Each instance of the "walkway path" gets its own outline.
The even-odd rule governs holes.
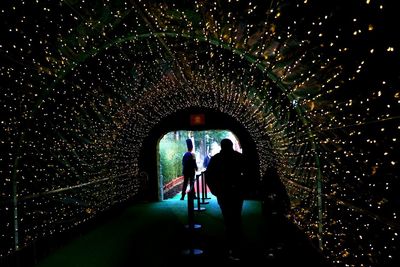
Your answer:
[[[260,203],[256,201],[245,201],[243,216],[246,235],[245,250],[242,260],[238,262],[230,261],[227,257],[225,249],[222,219],[214,196],[206,206],[206,210],[195,213],[195,221],[203,227],[194,231],[193,247],[204,250],[201,255],[186,255],[182,252],[189,248],[189,234],[185,226],[187,222],[187,201],[179,201],[179,195],[171,199],[161,202],[135,204],[122,211],[99,226],[73,239],[37,263],[36,267],[115,267],[142,266],[151,267],[172,266],[176,267],[183,266],[195,267],[200,266],[288,266],[294,263],[305,266],[323,266],[320,256],[309,243],[297,232],[295,227],[283,223],[280,229],[266,229],[261,216]],[[272,233],[281,233],[282,249],[277,253],[270,255],[271,251],[276,252],[276,246],[268,243],[268,236]],[[261,260],[262,264],[253,265]]]

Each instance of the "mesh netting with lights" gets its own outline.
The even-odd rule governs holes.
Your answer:
[[[399,136],[400,131],[399,42],[393,8],[384,0],[326,1],[307,0],[227,1],[123,1],[36,0],[32,1],[1,1],[0,17],[3,25],[0,30],[1,149],[0,226],[0,256],[3,257],[31,244],[35,240],[75,227],[116,204],[140,194],[146,179],[138,159],[143,142],[150,130],[166,117],[178,111],[193,107],[208,109],[226,114],[242,124],[256,143],[261,175],[278,160],[279,175],[290,193],[293,207],[290,217],[312,240],[316,240],[329,260],[336,264],[381,266],[393,262],[400,244],[398,216],[400,211],[399,188]]]

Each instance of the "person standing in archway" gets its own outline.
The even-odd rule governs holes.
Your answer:
[[[184,200],[184,198],[186,194],[188,184],[189,182],[191,187],[192,186],[194,181],[195,174],[198,169],[196,161],[195,154],[191,151],[193,151],[193,144],[191,139],[187,139],[186,141],[187,149],[182,159],[182,164],[184,180],[183,182],[181,196],[180,200]]]
[[[232,141],[229,139],[223,139],[221,142],[221,151],[212,157],[208,165],[206,172],[206,182],[212,194],[216,196],[224,221],[228,247],[229,258],[233,260],[240,260],[242,237],[242,210],[244,199],[244,192],[242,192],[244,184],[244,177],[246,176],[247,170],[245,160],[242,154],[234,150]]]

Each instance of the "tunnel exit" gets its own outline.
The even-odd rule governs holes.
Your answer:
[[[235,151],[242,153],[242,148],[237,136],[228,130],[217,130],[189,131],[181,130],[179,131],[171,131],[164,135],[160,140],[158,146],[158,161],[159,183],[159,188],[162,199],[167,199],[172,197],[179,193],[181,188],[181,184],[183,180],[182,173],[182,156],[187,150],[185,140],[187,139],[191,139],[193,143],[193,152],[195,155],[199,173],[200,172],[206,169],[209,159],[214,155],[220,151],[220,141],[225,138],[229,139],[233,142]]]

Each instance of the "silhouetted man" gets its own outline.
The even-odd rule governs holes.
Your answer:
[[[227,139],[223,139],[221,142],[221,151],[211,158],[206,173],[206,182],[212,194],[216,196],[224,220],[230,257],[232,260],[240,260],[240,246],[242,239],[242,225],[241,216],[244,198],[242,190],[243,186],[243,182],[246,170],[244,158],[242,154],[233,150],[233,144],[231,140]]]
[[[195,173],[198,169],[195,157],[195,154],[192,152],[193,148],[193,144],[191,139],[187,139],[186,142],[188,151],[186,152],[185,153],[182,159],[182,164],[184,180],[183,182],[181,196],[180,200],[184,200],[186,193],[188,183],[190,182],[190,186],[192,186],[194,181]]]

